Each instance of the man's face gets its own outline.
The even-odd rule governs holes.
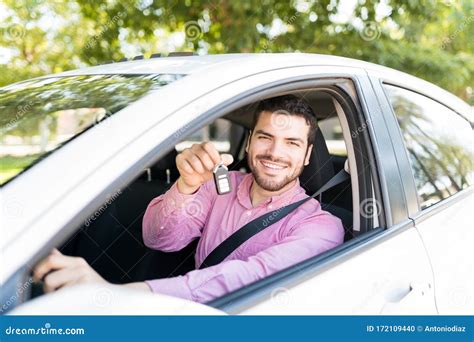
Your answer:
[[[248,154],[248,164],[258,185],[265,190],[270,191],[278,191],[297,178],[302,172],[305,165],[308,165],[313,145],[310,145],[308,149],[307,141],[308,133],[310,128],[303,117],[293,115],[283,112],[275,112],[273,113],[264,111],[260,115],[258,121],[252,132],[250,139],[247,143],[246,150]]]

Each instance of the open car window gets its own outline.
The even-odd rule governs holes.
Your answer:
[[[326,142],[328,150],[331,155],[346,157],[348,156],[346,145],[343,137],[342,128],[339,120],[337,116],[335,116],[319,121],[318,125],[321,130]]]
[[[228,120],[222,119],[217,119],[216,121],[200,129],[187,137],[174,147],[179,152],[180,152],[196,143],[201,143],[205,141],[211,141],[215,146],[217,150],[221,153],[229,153],[231,149],[231,140],[230,142],[231,134],[231,124]]]
[[[0,89],[0,162],[2,166],[0,170],[0,187],[53,151],[57,149],[88,129],[129,105],[152,91],[156,90],[182,77],[182,75],[166,74],[159,75],[93,75],[58,77],[33,80],[14,84]]]

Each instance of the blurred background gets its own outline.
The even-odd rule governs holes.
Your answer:
[[[32,77],[115,61],[140,55],[149,58],[151,54],[187,51],[198,54],[304,52],[345,56],[377,63],[410,73],[439,85],[473,105],[474,53],[474,0],[389,0],[371,1],[359,0],[229,1],[170,0],[166,1],[147,0],[127,1],[105,0],[0,0],[0,86]]]

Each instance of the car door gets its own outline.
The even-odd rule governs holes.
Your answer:
[[[76,206],[82,210],[71,215],[73,221],[57,223],[64,234],[72,233],[75,225],[88,216],[107,198],[107,193],[112,193],[161,156],[184,135],[210,122],[231,109],[243,106],[245,101],[257,100],[270,92],[279,92],[298,87],[299,80],[307,86],[327,82],[328,77],[335,80],[332,86],[340,83],[341,79],[353,79],[355,89],[348,89],[349,94],[356,90],[355,100],[360,103],[365,118],[353,130],[360,130],[359,139],[370,138],[375,157],[362,167],[374,168],[378,180],[374,185],[380,195],[371,205],[383,205],[384,226],[373,230],[317,259],[309,261],[305,268],[301,265],[290,270],[289,282],[285,287],[294,299],[285,308],[284,313],[347,313],[412,312],[416,309],[426,312],[433,312],[430,293],[419,291],[418,283],[431,281],[427,258],[423,251],[421,242],[406,211],[400,191],[400,177],[396,168],[391,144],[384,121],[381,116],[364,71],[356,68],[309,66],[283,69],[258,74],[239,80],[200,97],[164,118],[160,125],[153,126],[107,162],[98,170],[70,196],[80,196],[88,207]],[[246,290],[252,299],[249,303],[245,298],[230,301],[240,307],[246,302],[248,313],[268,313],[283,312],[280,305],[271,299],[278,297],[280,283],[273,283],[269,286],[264,286],[264,298],[255,299],[262,293],[251,285]],[[168,104],[165,97],[178,88],[177,83],[169,86],[153,98],[149,97],[110,122],[111,129],[121,119],[134,117],[135,111],[140,111],[143,118],[154,118],[153,103]],[[64,237],[57,234],[39,249],[31,252],[36,258]],[[191,89],[199,88],[200,80],[187,76],[193,81],[182,85]],[[55,210],[69,210],[71,199],[60,203]],[[102,188],[93,193],[95,202],[91,203],[90,187],[102,184]],[[55,219],[52,211],[41,222],[45,225]],[[351,135],[351,129],[346,125],[345,134]],[[276,277],[271,277],[263,283],[273,282]],[[38,224],[36,232],[46,229]],[[144,121],[139,124],[144,127],[148,122]],[[241,296],[240,292],[229,296]],[[162,128],[165,123],[168,130]],[[219,307],[217,303],[209,305]]]
[[[436,314],[433,287],[433,277],[428,257],[419,234],[409,216],[403,188],[403,183],[394,149],[401,141],[393,140],[388,130],[396,124],[390,113],[382,109],[367,75],[358,74],[354,79],[353,100],[358,106],[358,113],[340,113],[341,124],[346,144],[349,148],[357,146],[355,140],[369,140],[365,157],[351,172],[351,178],[355,176],[361,168],[370,168],[372,172],[373,195],[368,198],[359,198],[358,209],[361,215],[372,216],[374,224],[366,232],[336,248],[233,293],[208,304],[228,312],[246,314],[274,314],[283,310],[286,314]],[[344,123],[344,115],[362,115],[356,127],[350,125],[349,120]]]
[[[399,123],[412,173],[414,193],[419,204],[412,216],[429,255],[435,278],[435,290],[437,307],[440,314],[474,314],[474,274],[472,264],[474,253],[472,246],[474,239],[472,224],[474,203],[472,187],[473,175],[473,136],[470,121],[452,109],[433,99],[416,92],[396,85],[384,84],[384,88],[391,103]]]

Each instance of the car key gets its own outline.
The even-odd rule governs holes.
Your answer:
[[[230,192],[231,190],[231,184],[228,169],[224,164],[217,164],[213,171],[214,180],[216,188],[217,193],[220,195],[226,194]]]

